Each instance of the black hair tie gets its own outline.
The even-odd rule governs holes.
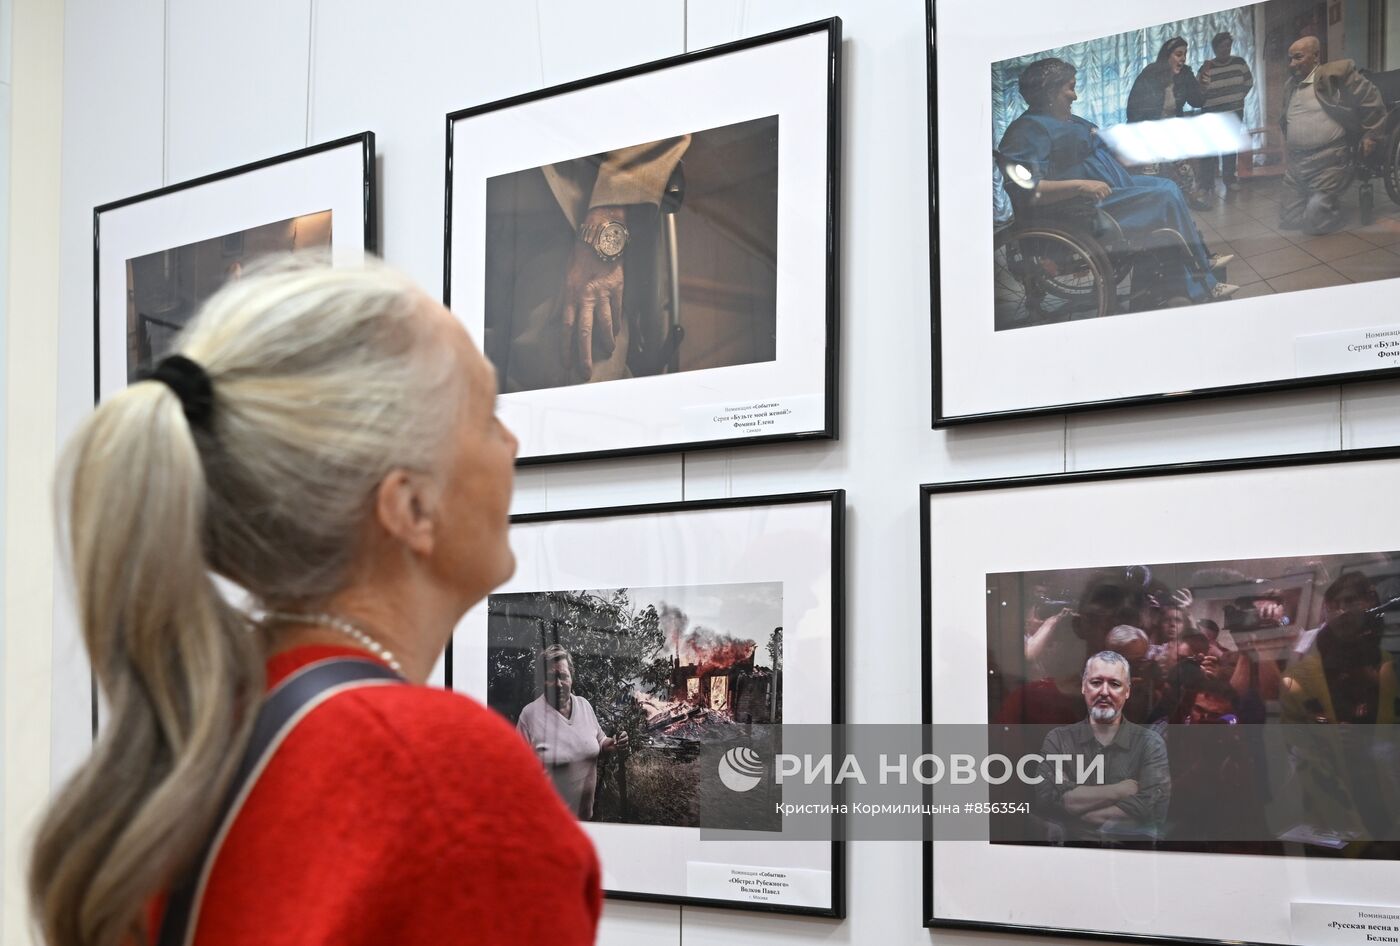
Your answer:
[[[207,374],[199,364],[181,355],[171,355],[161,360],[142,380],[154,380],[166,384],[178,397],[187,420],[193,426],[207,428],[213,408],[213,392],[211,382]]]

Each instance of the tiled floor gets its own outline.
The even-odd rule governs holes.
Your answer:
[[[1367,226],[1360,225],[1358,209],[1358,185],[1352,185],[1343,204],[1348,213],[1348,223],[1340,230],[1322,237],[1279,228],[1279,197],[1282,185],[1278,179],[1246,181],[1210,210],[1194,212],[1197,224],[1212,253],[1236,253],[1236,259],[1228,265],[1227,280],[1242,287],[1236,298],[1400,277],[1400,207],[1390,201],[1380,180],[1373,181],[1373,221]]]

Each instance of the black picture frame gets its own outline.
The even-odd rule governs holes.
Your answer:
[[[103,268],[103,217],[121,210],[157,201],[184,196],[203,188],[246,175],[252,175],[344,149],[360,156],[360,174],[356,183],[359,227],[357,234],[362,242],[359,248],[364,253],[378,253],[377,200],[377,182],[374,132],[365,131],[219,171],[98,205],[93,209],[93,286],[94,404],[100,402],[103,389],[103,367],[101,358],[103,338],[102,276]],[[213,230],[200,240],[218,244],[219,254],[225,258],[243,254],[245,231],[226,231],[214,224]],[[172,251],[182,248],[178,243],[167,248]]]
[[[926,727],[936,723],[934,664],[937,634],[932,577],[937,558],[931,501],[958,496],[979,497],[988,493],[1002,495],[1019,490],[1044,491],[1052,500],[1055,488],[1089,486],[1100,492],[1106,485],[1127,490],[1184,476],[1187,484],[1211,482],[1210,477],[1228,478],[1240,474],[1279,474],[1286,471],[1352,469],[1360,476],[1368,464],[1398,464],[1400,447],[1384,447],[1183,463],[924,484],[920,488],[922,719]],[[934,903],[935,841],[922,842],[922,925],[930,929],[951,929],[1151,944],[1196,943],[1220,946],[1230,943],[1246,946],[1281,946],[1290,940],[1255,940],[1222,929],[1218,936],[1188,936],[1072,926],[1068,923],[1035,925],[939,916]],[[1207,852],[1185,855],[1211,858],[1219,867],[1249,861],[1293,862],[1294,856]],[[1096,906],[1086,888],[1077,916],[1090,918]],[[1179,851],[1137,851],[1129,853],[1162,858],[1183,857]],[[1338,861],[1308,859],[1309,868],[1320,873]],[[1238,499],[1245,486],[1229,482],[1224,491],[1234,490],[1236,503],[1252,503],[1254,498]],[[1400,862],[1371,861],[1393,875],[1400,876]],[[1155,882],[1170,890],[1174,877],[1154,875]],[[1330,892],[1314,898],[1322,902],[1339,902],[1337,894]],[[1084,505],[1085,499],[1061,496],[1058,502]],[[1075,566],[1087,567],[1092,563],[1076,559]],[[982,883],[978,876],[969,876],[969,882]],[[1375,548],[1400,546],[1398,541]],[[1380,476],[1371,477],[1378,484],[1386,481]],[[1103,924],[1101,916],[1087,922]],[[1355,894],[1365,903],[1366,893]],[[925,801],[933,800],[930,788]],[[1323,505],[1313,504],[1321,514]]]
[[[702,407],[717,408],[726,403],[758,403],[758,410],[774,407],[768,401],[778,401],[778,407],[793,407],[793,413],[812,418],[811,423],[801,423],[789,430],[773,434],[733,432],[720,436],[702,421],[699,428],[689,419],[682,421],[663,414],[671,405],[656,408],[658,420],[649,418],[646,422],[654,432],[662,423],[671,424],[671,432],[659,439],[651,441],[621,433],[611,433],[592,442],[580,437],[563,448],[541,443],[536,445],[551,429],[551,421],[539,421],[539,414],[517,420],[511,413],[511,401],[516,391],[502,394],[501,405],[506,421],[523,441],[517,464],[523,466],[576,460],[662,454],[785,442],[838,439],[839,433],[838,388],[839,380],[839,273],[842,81],[841,76],[841,22],[838,17],[822,20],[603,74],[451,112],[446,117],[446,158],[443,304],[451,309],[455,299],[459,310],[463,304],[463,276],[459,273],[454,280],[454,268],[461,265],[464,258],[479,262],[486,254],[485,250],[468,252],[462,249],[462,227],[468,225],[484,230],[486,220],[472,217],[465,222],[458,220],[458,231],[454,237],[454,221],[462,210],[463,161],[454,159],[454,150],[463,140],[462,125],[475,119],[494,118],[510,110],[533,106],[537,107],[551,99],[583,93],[611,84],[634,80],[653,81],[668,71],[692,68],[723,57],[747,54],[790,41],[824,34],[826,38],[824,59],[821,69],[820,90],[824,97],[825,139],[820,149],[826,167],[820,195],[813,194],[823,205],[820,224],[820,260],[815,263],[802,262],[807,269],[803,279],[821,278],[820,292],[815,292],[811,310],[821,310],[821,326],[804,324],[801,330],[790,329],[785,323],[800,317],[790,314],[777,330],[780,335],[772,364],[778,365],[784,357],[783,346],[793,347],[790,343],[796,330],[808,338],[818,335],[823,339],[823,352],[809,360],[817,363],[806,368],[807,375],[820,375],[820,392],[776,390],[760,395],[754,394],[753,382],[745,380],[747,395],[725,402],[725,394],[710,397],[714,404],[677,395],[678,410],[692,410]],[[523,392],[536,397],[551,391],[563,392],[557,398],[569,410],[575,410],[578,403],[583,403],[575,417],[622,415],[613,405],[605,403],[600,409],[592,406],[594,401],[613,400],[626,411],[637,412],[639,404],[653,401],[648,394],[628,396],[626,390],[639,380],[653,381],[663,376],[659,374],[646,378],[630,377],[625,385],[621,381],[602,384],[569,384],[531,388]],[[474,337],[481,343],[485,324],[485,305],[482,301],[482,312],[458,313]],[[740,122],[754,117],[759,104],[745,104],[746,111],[735,111],[729,121]],[[470,286],[472,297],[485,296],[487,279],[483,278],[479,286],[473,277]],[[664,378],[685,380],[690,370],[674,371],[675,360]],[[511,174],[532,170],[536,165],[527,164],[503,172]],[[691,129],[697,134],[714,129],[712,122]],[[784,319],[780,306],[775,302],[775,320]],[[494,361],[493,346],[483,345],[483,349]],[[469,183],[485,188],[485,181],[474,178]],[[616,389],[624,387],[623,393],[607,390],[601,395],[596,389]],[[504,391],[506,373],[498,362]],[[648,391],[661,390],[663,399],[670,397],[662,386]],[[820,396],[820,405],[814,405],[811,398]],[[715,369],[694,373],[714,375]],[[775,225],[782,228],[786,215]],[[679,305],[680,291],[677,287],[675,297]],[[722,386],[721,382],[712,382],[709,387]],[[701,428],[707,432],[702,435],[693,431]],[[799,399],[804,399],[800,409],[795,405]],[[624,144],[614,143],[610,147],[619,148]],[[721,366],[716,370],[729,371],[728,367]],[[776,423],[783,424],[789,422],[780,418]],[[533,400],[530,410],[538,410]],[[678,425],[684,428],[680,433],[675,430]],[[562,422],[555,421],[554,427],[562,426]],[[505,350],[511,350],[509,338]],[[458,287],[454,296],[454,281]],[[814,271],[819,264],[820,274]],[[783,402],[791,398],[792,404]]]
[[[1293,366],[1280,363],[1278,376],[1238,383],[1223,379],[1222,383],[1161,385],[1161,389],[1100,397],[1063,397],[1048,403],[1026,403],[988,409],[961,410],[950,407],[944,365],[958,362],[988,364],[994,358],[955,348],[943,321],[945,310],[942,300],[947,288],[942,271],[944,264],[954,268],[958,247],[946,245],[941,238],[939,169],[940,161],[938,84],[938,7],[944,7],[944,17],[970,16],[969,8],[950,7],[948,0],[925,0],[930,221],[930,330],[932,375],[931,425],[934,430],[988,422],[1073,414],[1110,409],[1143,407],[1226,398],[1239,395],[1262,394],[1395,379],[1400,378],[1400,365],[1364,370],[1334,371],[1295,377],[1281,376]],[[1036,377],[1036,365],[1018,364],[1025,377]],[[1061,351],[1073,344],[1055,339],[1043,339]],[[983,77],[975,79],[976,95],[984,95]],[[1044,355],[1041,347],[1040,364],[1061,364]],[[992,311],[976,313],[974,317],[992,320]],[[1090,364],[1068,365],[1089,374]],[[1223,308],[1241,304],[1237,300],[1207,308]],[[1306,334],[1331,331],[1324,324]],[[972,307],[964,305],[956,309],[960,316]],[[1038,332],[1042,327],[1015,330],[1019,332]],[[1156,19],[1167,20],[1171,16],[1162,11]],[[1107,321],[1116,321],[1132,316],[1117,316]],[[1385,323],[1385,316],[1377,316],[1378,323]],[[990,143],[982,151],[990,154]]]
[[[127,315],[123,310],[118,317],[110,314],[118,300],[109,292],[109,325],[104,325],[103,293],[104,237],[108,254],[116,253],[127,259],[116,247],[124,241],[112,217],[128,209],[170,201],[181,201],[205,188],[246,176],[287,168],[295,162],[309,159],[318,162],[343,151],[346,164],[358,164],[358,169],[338,195],[341,208],[352,211],[352,221],[345,231],[354,235],[361,253],[378,253],[378,203],[374,132],[366,131],[226,169],[98,205],[93,210],[93,376],[93,404],[99,404],[105,394],[126,386],[126,375],[107,377],[102,357],[104,336],[125,336],[128,330],[115,324],[118,318],[125,323]],[[221,260],[241,257],[245,247],[244,230],[234,230],[213,222],[191,243],[188,239],[172,237],[158,252],[174,252],[189,246],[209,244]],[[100,724],[96,677],[92,677],[91,722],[94,737]],[[290,216],[273,210],[265,222],[280,221]],[[130,350],[126,343],[118,342],[110,351],[126,350],[129,361]],[[173,332],[179,325],[165,326]]]
[[[845,490],[836,490],[602,507],[512,515],[513,534],[518,535],[520,525],[574,523],[590,520],[718,513],[734,510],[757,510],[806,505],[826,506],[829,516],[830,559],[822,563],[830,577],[830,675],[826,682],[830,689],[830,721],[834,726],[845,723],[845,557]],[[708,907],[754,912],[845,919],[846,910],[845,842],[834,832],[830,860],[830,906],[823,907],[772,904],[673,894],[661,894],[621,889],[604,889],[608,899]],[[448,650],[446,688],[465,692],[486,703],[486,692],[474,692],[455,668],[470,658],[467,645],[480,634],[483,641],[488,602],[482,602],[459,625]],[[694,830],[661,826],[629,825],[627,830]],[[821,685],[822,679],[802,679],[803,689]],[[833,816],[833,833],[837,828],[837,816]],[[684,584],[678,574],[675,584]],[[782,842],[773,842],[781,850]]]

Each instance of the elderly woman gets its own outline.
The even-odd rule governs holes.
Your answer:
[[[1226,299],[1239,287],[1218,281],[1213,273],[1230,258],[1210,256],[1177,184],[1161,178],[1129,174],[1098,135],[1096,126],[1071,112],[1076,95],[1076,71],[1073,65],[1054,57],[1031,62],[1019,77],[1019,89],[1029,108],[1009,125],[998,148],[1004,159],[1025,165],[1034,177],[1034,200],[1040,207],[1075,198],[1087,198],[1115,219],[1140,257],[1150,253],[1166,294],[1183,296],[1196,303]],[[1179,232],[1187,243],[1188,260],[1173,237],[1157,232],[1166,228]]]
[[[230,283],[211,298],[152,376],[105,400],[73,438],[61,478],[82,633],[108,709],[95,751],[55,800],[37,836],[29,887],[45,942],[54,946],[123,946],[134,943],[291,944],[591,943],[600,911],[599,872],[593,849],[515,734],[497,715],[464,696],[423,685],[462,614],[514,571],[506,532],[516,440],[494,415],[494,374],[455,318],[407,280],[379,264],[344,270],[288,262]],[[270,708],[316,681],[318,686],[262,754],[254,758]],[[256,606],[257,618],[232,606],[215,585],[215,574],[236,582]],[[328,668],[349,677],[338,687],[323,686]]]
[[[596,790],[597,766],[600,755],[626,748],[629,736],[624,731],[614,738],[604,733],[588,700],[573,692],[573,663],[570,653],[557,643],[546,647],[539,656],[538,667],[543,683],[543,693],[521,711],[516,729],[535,751],[551,776],[566,806],[584,820],[591,818]]]

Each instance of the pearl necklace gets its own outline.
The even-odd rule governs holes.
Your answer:
[[[264,622],[287,623],[295,623],[326,627],[341,632],[355,641],[379,658],[398,674],[403,675],[402,667],[391,651],[383,646],[364,629],[347,619],[336,615],[320,613],[268,612],[263,615]]]

